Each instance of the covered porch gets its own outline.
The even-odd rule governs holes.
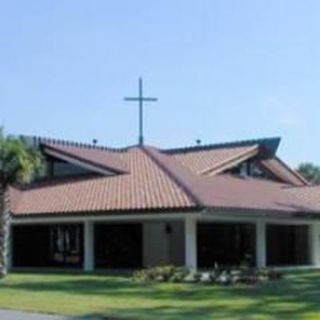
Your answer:
[[[221,266],[238,266],[245,263],[258,267],[288,267],[309,266],[320,267],[320,225],[318,221],[293,218],[278,219],[250,217],[235,217],[227,214],[213,215],[204,213],[182,214],[163,214],[151,215],[119,216],[44,218],[21,218],[13,220],[11,231],[11,249],[9,255],[9,263],[12,269],[23,268],[67,269],[87,271],[130,270],[162,265],[186,266],[194,270],[201,269],[211,269],[217,264]]]

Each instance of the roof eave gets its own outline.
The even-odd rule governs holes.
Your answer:
[[[211,213],[217,214],[222,212],[223,214],[228,213],[234,215],[238,217],[247,217],[264,218],[268,217],[281,219],[279,218],[315,218],[320,219],[320,210],[311,210],[307,209],[303,210],[304,209],[298,210],[284,210],[264,208],[252,208],[248,207],[248,208],[242,207],[244,208],[236,207],[227,207],[211,206],[207,207],[205,211],[210,214]]]
[[[204,208],[187,206],[187,207],[148,208],[140,209],[142,208],[132,209],[123,209],[115,210],[117,209],[109,210],[76,211],[60,212],[54,212],[40,213],[42,212],[34,213],[16,213],[12,212],[13,219],[20,219],[40,217],[46,218],[53,217],[75,217],[106,216],[120,216],[127,215],[129,218],[131,214],[132,215],[139,214],[149,216],[147,215],[165,214],[173,213],[175,214],[179,213],[183,214],[188,213],[197,213],[201,212]]]

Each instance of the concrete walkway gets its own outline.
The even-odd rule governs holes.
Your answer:
[[[0,319],[3,320],[100,320],[102,319],[92,318],[81,318],[65,317],[61,316],[45,315],[36,314],[32,313],[20,312],[12,311],[0,310]]]

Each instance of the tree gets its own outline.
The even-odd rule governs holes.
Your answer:
[[[42,172],[43,168],[43,164],[42,157],[39,151],[30,147],[21,139],[5,135],[3,129],[0,127],[0,277],[5,275],[7,272],[7,263],[8,245],[10,225],[10,186],[16,183],[20,183],[25,184],[31,182],[33,178]]]
[[[320,166],[315,165],[311,163],[303,163],[301,164],[300,164],[297,170],[303,177],[307,179],[310,183],[315,184],[320,184]]]

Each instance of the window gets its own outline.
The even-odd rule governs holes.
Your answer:
[[[262,168],[261,167],[257,161],[248,160],[248,161],[243,162],[234,167],[230,168],[222,173],[226,173],[238,176],[247,177],[252,177],[259,178],[263,179],[276,180],[271,174]]]
[[[91,171],[76,165],[67,162],[56,160],[49,160],[47,165],[48,169],[48,176],[53,177],[62,177],[73,176],[84,175],[92,173]]]

